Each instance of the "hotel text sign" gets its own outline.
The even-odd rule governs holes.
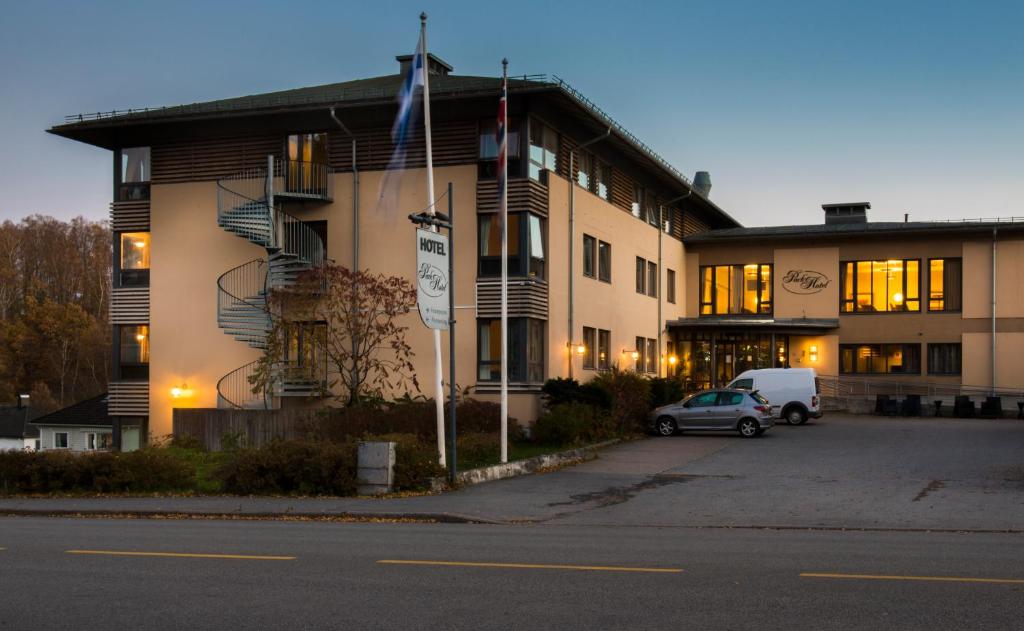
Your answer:
[[[433,329],[445,330],[449,328],[450,313],[449,308],[449,282],[448,273],[449,241],[447,236],[424,229],[416,229],[417,255],[417,300],[419,313],[425,325]]]
[[[782,287],[791,293],[798,294],[814,294],[820,292],[829,286],[831,280],[821,272],[810,270],[804,270],[794,269],[786,272],[782,280]]]

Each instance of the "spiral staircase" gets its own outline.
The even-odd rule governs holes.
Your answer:
[[[306,223],[285,212],[282,207],[285,202],[331,202],[333,194],[333,172],[327,165],[281,160],[268,156],[267,168],[248,170],[217,182],[218,225],[227,231],[265,249],[267,258],[257,258],[224,272],[218,279],[217,317],[219,327],[237,341],[259,350],[267,350],[278,314],[268,299],[273,290],[293,286],[302,273],[317,268],[325,262],[325,248],[322,237]],[[311,397],[322,396],[326,389],[326,359],[321,352],[298,352],[299,357],[283,359],[272,366],[270,384],[264,388],[255,388],[252,382],[260,361],[250,362],[223,376],[217,383],[218,408],[267,409],[280,406],[280,396]]]

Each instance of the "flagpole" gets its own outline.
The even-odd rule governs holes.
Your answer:
[[[421,22],[421,46],[423,81],[423,96],[425,127],[426,157],[428,212],[431,216],[436,215],[432,157],[431,125],[429,84],[429,60],[427,54],[427,46],[426,25],[427,15],[424,11],[420,14]],[[435,399],[437,434],[438,461],[441,468],[446,466],[444,411],[443,369],[441,353],[441,341],[440,330],[432,328],[433,334],[435,378]],[[432,224],[431,231],[438,232],[437,226]]]
[[[508,356],[508,303],[507,287],[508,279],[507,193],[508,187],[507,151],[508,125],[507,78],[508,59],[503,59],[503,81],[502,85],[504,102],[505,142],[502,143],[502,172],[499,176],[504,184],[502,187],[499,211],[501,224],[501,375],[500,398],[500,463],[508,462]]]

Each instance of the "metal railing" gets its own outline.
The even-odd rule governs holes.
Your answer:
[[[286,160],[275,160],[273,186],[275,195],[323,200],[329,201],[333,200],[334,184],[334,169],[326,164],[313,162]]]
[[[881,394],[900,397],[910,394],[932,397],[978,396],[1001,396],[1011,398],[1024,398],[1024,389],[1004,388],[993,388],[985,386],[923,381],[918,380],[908,381],[880,378],[825,375],[819,375],[819,391],[822,396],[844,397],[873,396]]]
[[[228,373],[219,380],[216,387],[218,395],[217,402],[217,407],[221,409],[231,408],[246,409],[271,409],[273,401],[266,389],[254,384],[258,370],[259,360],[244,365]]]
[[[323,264],[325,260],[325,249],[322,237],[305,222],[279,209],[274,210],[276,217],[273,243],[284,253],[293,255],[310,267],[317,267]]]
[[[267,203],[266,190],[266,169],[257,168],[244,171],[217,181],[217,194],[218,224],[241,237],[265,246],[273,244],[273,225],[270,208]]]
[[[267,306],[267,276],[268,268],[267,261],[263,259],[253,259],[222,274],[217,281],[218,291],[217,304],[218,322],[224,322],[244,314],[244,311],[267,314],[269,319],[269,310]]]

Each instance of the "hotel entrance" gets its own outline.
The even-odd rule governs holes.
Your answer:
[[[836,321],[802,320],[798,322],[765,320],[753,321],[731,320],[709,323],[707,318],[683,319],[668,323],[669,339],[668,353],[677,358],[669,372],[669,376],[680,378],[687,392],[724,386],[745,370],[767,368],[785,368],[804,364],[807,358],[791,358],[791,344],[799,345],[804,336],[823,333],[839,325]]]

